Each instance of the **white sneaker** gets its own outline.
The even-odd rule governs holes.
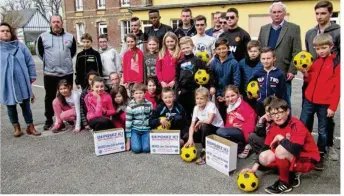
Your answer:
[[[328,155],[328,158],[333,161],[337,161],[339,160],[339,156],[335,150],[336,149],[332,146],[329,146],[328,149],[328,153],[327,151]]]
[[[248,158],[246,157],[249,155],[249,151],[252,149],[250,145],[251,144],[247,144],[244,149],[242,153],[238,154],[238,157],[242,159]]]

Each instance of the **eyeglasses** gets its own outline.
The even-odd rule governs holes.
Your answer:
[[[229,20],[229,19],[234,20],[235,18],[235,16],[227,16],[226,19]]]
[[[107,41],[99,41],[99,43],[107,43]]]
[[[199,27],[200,25],[202,27],[206,25],[204,24],[196,24],[195,26]]]
[[[227,22],[226,21],[222,21],[222,23],[220,20],[219,24],[226,24]]]
[[[270,111],[270,116],[272,117],[276,117],[277,115],[281,115],[285,112],[287,111],[280,111],[272,113]]]

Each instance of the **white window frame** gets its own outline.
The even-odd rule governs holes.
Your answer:
[[[83,11],[83,0],[75,0],[76,11]]]
[[[130,0],[121,0],[121,7],[130,7]]]
[[[339,15],[336,17],[332,17],[331,16],[330,21],[336,22],[334,23],[339,24],[339,16],[340,12],[334,12],[332,13],[336,13]]]
[[[142,28],[141,27],[143,34],[145,32],[145,28],[153,26],[152,25],[147,19],[146,21],[142,21],[142,26],[141,24]]]
[[[172,29],[174,29],[178,28],[180,19],[171,19],[171,25]],[[173,24],[176,20],[177,27],[175,28],[173,28]]]
[[[105,9],[106,5],[105,7],[105,0],[97,0],[97,9]]]
[[[106,23],[105,22],[102,22],[98,23],[98,34],[100,35],[104,34],[108,34],[108,32],[104,33],[104,29],[106,28],[107,29],[108,28]]]
[[[85,32],[85,28],[83,23],[78,23],[76,24],[76,28],[77,40],[80,45],[81,43],[81,38],[82,36]]]
[[[122,21],[121,22],[121,39],[123,42],[125,37],[129,32],[130,34],[130,21],[126,21],[124,20]]]

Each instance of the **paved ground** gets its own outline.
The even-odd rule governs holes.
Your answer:
[[[42,137],[32,137],[25,135],[20,138],[13,138],[12,129],[7,116],[6,108],[1,105],[1,193],[13,194],[28,193],[32,194],[43,193],[115,193],[119,194],[142,193],[166,193],[177,193],[181,194],[190,193],[198,194],[203,193],[213,193],[226,194],[241,193],[236,186],[237,172],[228,177],[208,166],[199,166],[193,163],[189,164],[182,162],[179,156],[170,156],[143,154],[136,155],[130,152],[120,153],[99,157],[95,157],[92,136],[90,132],[82,132],[78,134],[74,134],[68,131],[55,135],[48,131]],[[293,190],[292,193],[297,194],[304,193],[323,194],[340,193],[340,162],[327,161],[325,170],[321,172],[314,171],[309,174],[302,176],[302,183],[300,187]],[[44,95],[42,73],[42,63],[36,59],[39,77],[33,89],[37,99],[32,107],[36,126],[41,132],[44,121]],[[293,114],[299,117],[301,108],[301,87],[302,81],[295,79],[293,85]],[[265,193],[264,188],[276,180],[277,175],[258,172],[260,180],[260,187],[256,193]],[[250,157],[245,160],[238,160],[238,172],[243,168],[252,165],[253,161]],[[336,115],[336,136],[339,137],[339,115]],[[340,146],[340,140],[336,140],[336,147]],[[22,117],[20,116],[23,128],[24,124]]]

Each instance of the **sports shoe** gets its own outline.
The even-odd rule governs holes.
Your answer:
[[[53,124],[53,121],[51,120],[46,120],[45,122],[45,126],[44,124],[43,128],[45,131],[50,129]]]
[[[279,180],[277,180],[274,184],[266,188],[265,189],[266,192],[272,194],[279,194],[292,191],[292,187],[289,185]]]
[[[320,160],[315,167],[315,170],[321,171],[324,170],[324,155],[320,155]]]
[[[250,145],[251,144],[247,144],[244,149],[243,152],[242,152],[239,154],[238,155],[239,158],[244,159],[248,157],[246,156],[248,156],[251,149],[252,149]]]
[[[196,160],[196,164],[198,165],[202,165],[206,164],[206,154],[205,150],[202,150],[200,154],[200,157]]]
[[[254,160],[258,160],[258,156],[259,158],[258,154],[254,153],[252,155],[252,159]]]
[[[301,173],[297,172],[291,172],[289,176],[290,185],[294,188],[299,187],[301,183],[300,179]]]
[[[64,131],[62,130],[66,127],[64,123],[60,124],[62,125],[55,125],[52,130],[53,133],[58,133],[62,131]]]
[[[336,149],[332,146],[329,146],[327,152],[328,150],[328,158],[333,161],[337,161],[339,160],[339,156],[335,150]]]

